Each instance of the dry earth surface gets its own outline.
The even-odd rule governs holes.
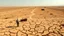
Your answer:
[[[64,12],[63,11],[59,11],[55,9],[48,7],[14,7],[16,8],[12,7],[10,8],[0,8],[0,36],[64,36]],[[23,22],[18,22],[20,23],[19,26],[20,27],[15,27],[17,26],[16,21],[17,17],[19,20],[23,18],[27,18],[27,21]],[[45,10],[40,10],[43,9]]]

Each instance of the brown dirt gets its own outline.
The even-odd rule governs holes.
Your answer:
[[[55,10],[45,7],[47,8],[39,7],[22,7],[20,8],[4,8],[0,9],[0,36],[64,36],[64,12],[62,11]],[[18,17],[19,20],[23,18],[27,18],[27,21],[23,22],[18,22],[20,23],[19,26],[20,27],[15,27],[17,26],[16,22],[15,22]],[[42,8],[46,10],[41,10]],[[4,9],[4,10],[3,11],[3,9]],[[9,9],[9,10],[8,11],[8,9]]]

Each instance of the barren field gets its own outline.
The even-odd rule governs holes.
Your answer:
[[[64,11],[60,11],[57,9],[58,10],[48,7],[14,7],[16,8],[12,7],[10,8],[8,7],[6,8],[0,8],[0,36],[64,36]],[[17,27],[16,19],[17,21],[17,19],[20,20],[23,18],[27,18],[27,21],[21,22],[19,22],[19,27]],[[43,9],[43,10],[42,11],[42,9]]]

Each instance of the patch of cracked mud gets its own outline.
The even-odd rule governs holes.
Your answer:
[[[17,25],[15,21],[17,20],[14,18],[13,19],[10,19],[10,18],[0,19],[0,36],[64,36],[64,18],[54,18],[55,16],[52,13],[51,14],[49,12],[46,11],[43,11],[44,12],[40,11],[41,9],[39,10],[38,8],[34,10],[30,10],[30,11],[32,11],[29,18],[27,18],[27,21],[24,22],[19,22],[19,27],[17,27]],[[52,17],[52,18],[46,18],[50,16],[45,15],[48,14],[51,15],[50,17]],[[18,12],[16,13],[16,16]],[[18,15],[20,17],[21,14],[20,15]],[[53,15],[54,17],[51,16]],[[37,10],[36,12],[35,10]],[[20,10],[19,12],[21,12]],[[25,13],[25,11],[23,13]],[[31,18],[30,20],[29,18]],[[29,10],[28,8],[27,9]],[[39,12],[41,12],[39,13]],[[28,11],[27,11],[28,12]],[[35,11],[35,12],[34,11]],[[14,13],[13,13],[14,14]],[[27,14],[27,13],[26,13]],[[45,13],[45,14],[44,14]],[[24,14],[23,14],[24,15]]]
[[[18,27],[15,26],[15,27],[9,27],[9,28],[7,26],[4,25],[1,26],[2,23],[0,24],[0,36],[64,36],[64,26],[61,25],[64,25],[63,23],[64,23],[64,19],[47,19],[47,20],[46,19],[44,20],[44,19],[38,19],[38,20],[37,19],[35,20],[34,18],[33,20],[29,20],[25,22],[20,22],[20,26]],[[13,24],[8,26],[12,26]],[[37,23],[37,21],[40,21]],[[14,22],[12,21],[12,22]],[[8,20],[7,21],[8,21]],[[37,20],[37,21],[36,20]],[[41,21],[40,20],[41,20]],[[4,21],[3,21],[4,22]],[[45,21],[46,21],[46,22]],[[58,22],[59,21],[59,22]],[[8,22],[9,23],[9,22]],[[48,22],[48,23],[47,23]],[[5,23],[6,24],[6,23]],[[3,27],[2,27],[3,26]]]

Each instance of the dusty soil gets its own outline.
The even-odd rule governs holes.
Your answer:
[[[64,36],[64,12],[63,11],[53,10],[55,9],[44,7],[46,8],[40,7],[21,7],[19,8],[0,8],[0,36]],[[27,18],[27,21],[23,22],[18,22],[20,23],[18,28],[16,22],[16,21],[17,17],[19,21],[20,20],[23,18]],[[43,10],[40,9],[45,9]]]

